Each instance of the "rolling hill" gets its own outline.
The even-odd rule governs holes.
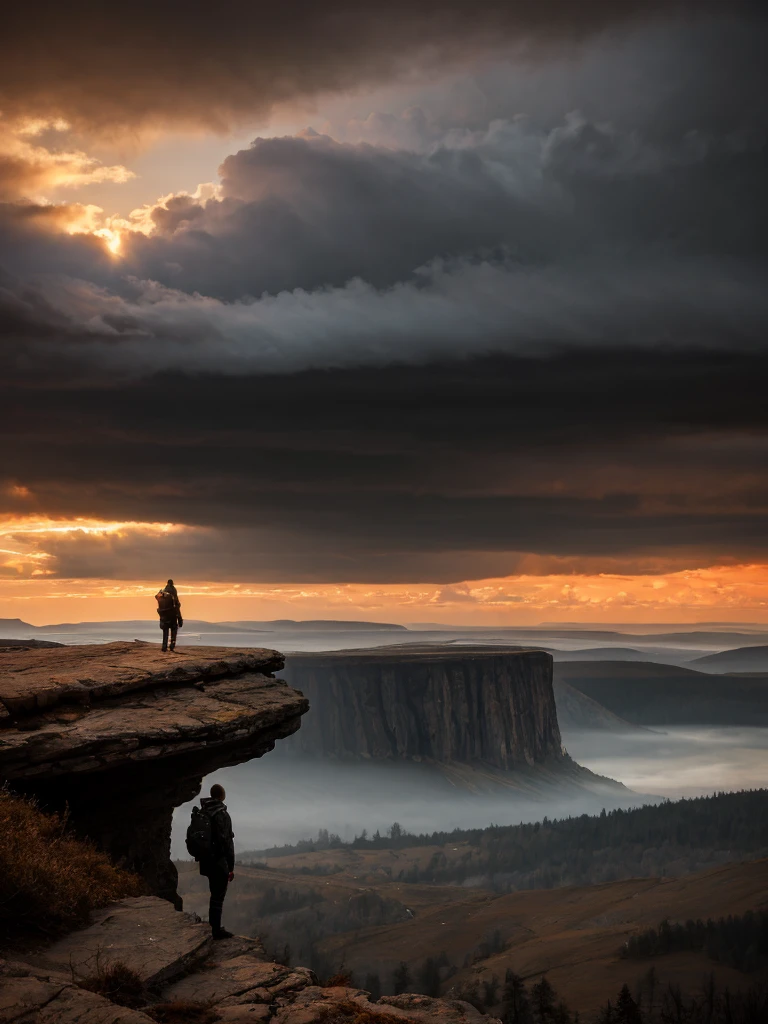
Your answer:
[[[745,647],[704,656],[694,660],[691,665],[699,671],[721,673],[763,673],[768,674],[768,645]]]
[[[570,685],[618,716],[636,725],[653,726],[669,725],[768,726],[768,676],[747,676],[715,674],[650,662],[555,662],[554,681]]]

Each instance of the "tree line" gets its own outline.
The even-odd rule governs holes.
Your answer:
[[[416,835],[411,835],[396,821],[383,836],[379,831],[370,836],[365,829],[348,844],[337,835],[321,829],[316,839],[242,855],[243,862],[266,856],[273,857],[333,849],[393,850],[425,846],[439,847],[424,867],[414,865],[392,877],[406,883],[461,884],[468,882],[500,892],[609,882],[625,878],[680,875],[706,869],[729,861],[768,855],[768,790],[762,789],[672,801],[626,810],[618,809],[595,816],[587,815],[551,820],[545,816],[541,822]],[[446,856],[444,846],[466,845],[459,858]]]
[[[645,958],[683,950],[703,950],[711,958],[745,972],[754,972],[763,966],[768,952],[768,911],[759,911],[739,915],[730,915],[726,918],[701,920],[689,920],[684,923],[671,923],[667,920],[662,921],[656,930],[652,928],[631,937],[624,946],[623,955],[630,958]]]

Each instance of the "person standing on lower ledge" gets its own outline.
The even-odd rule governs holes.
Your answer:
[[[211,821],[211,855],[200,859],[200,874],[208,877],[210,893],[209,918],[214,940],[232,937],[232,933],[223,928],[221,924],[224,901],[228,885],[234,879],[234,850],[232,822],[224,801],[226,795],[223,787],[215,783],[211,788],[209,797],[201,798],[201,808]]]
[[[162,651],[167,651],[170,633],[170,650],[174,652],[175,648],[178,628],[183,626],[180,603],[177,591],[171,578],[164,587],[156,594],[157,608],[163,636]]]

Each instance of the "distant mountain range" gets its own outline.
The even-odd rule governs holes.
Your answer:
[[[694,660],[691,665],[704,672],[761,673],[768,673],[768,646],[754,646],[741,648],[704,656]]]
[[[718,674],[651,662],[609,661],[557,661],[554,667],[555,686],[566,684],[582,693],[615,715],[635,725],[650,726],[679,725],[746,726],[768,726],[768,677],[757,674]]]
[[[185,624],[187,629],[209,632],[241,632],[245,631],[268,632],[282,631],[327,632],[352,631],[379,632],[407,632],[407,627],[399,624],[359,621],[333,620],[292,620],[286,619],[262,621],[246,620],[212,622],[186,619]],[[0,619],[0,634],[22,630],[29,633],[74,632],[80,633],[95,630],[104,630],[125,632],[157,626],[157,619],[97,621],[49,624],[38,626],[25,622],[19,618],[11,619]]]

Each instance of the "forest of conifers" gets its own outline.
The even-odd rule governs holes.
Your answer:
[[[568,885],[596,884],[625,878],[688,874],[734,860],[768,856],[768,790],[762,789],[646,805],[637,809],[605,811],[601,814],[524,824],[418,835],[407,834],[396,822],[385,835],[364,833],[348,843],[322,829],[317,838],[289,846],[243,854],[240,859],[246,863],[270,857],[338,848],[359,850],[400,849],[417,846],[469,845],[458,860],[437,849],[425,867],[414,866],[392,877],[410,883],[471,883],[501,892]],[[318,867],[306,873],[323,873],[332,869]]]

